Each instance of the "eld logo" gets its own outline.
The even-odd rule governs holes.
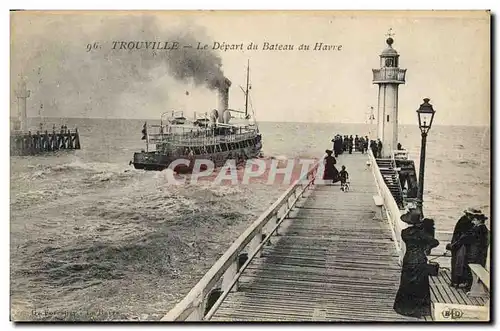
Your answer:
[[[459,319],[463,316],[463,312],[460,309],[452,308],[451,309],[447,307],[442,311],[442,316],[447,319]]]

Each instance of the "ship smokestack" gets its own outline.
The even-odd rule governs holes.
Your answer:
[[[218,122],[220,123],[224,123],[224,119],[223,115],[225,110],[229,109],[229,89],[231,85],[231,81],[225,77],[219,81],[217,85],[218,101]]]

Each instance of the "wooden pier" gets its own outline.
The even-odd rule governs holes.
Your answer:
[[[30,131],[26,132],[15,131],[11,132],[10,141],[10,151],[12,156],[36,155],[41,153],[62,150],[66,150],[81,149],[78,129],[76,129],[72,132],[68,129],[64,128],[57,132],[54,129],[51,133],[46,130],[43,134],[40,130],[33,134]]]
[[[296,182],[238,238],[183,300],[164,316],[162,321],[265,321],[410,322],[472,320],[489,320],[489,279],[486,291],[475,297],[449,286],[449,271],[441,268],[438,276],[430,278],[432,315],[419,319],[399,315],[393,309],[393,302],[399,286],[400,262],[405,250],[400,238],[401,222],[398,218],[401,213],[371,154],[342,155],[338,158],[337,166],[345,165],[350,175],[351,188],[349,192],[341,192],[339,184],[319,184],[321,167],[312,169],[304,179]],[[485,282],[476,278],[475,285],[484,289]]]
[[[260,259],[250,265],[240,279],[238,292],[231,293],[211,319],[217,321],[233,320],[272,321],[406,321],[415,320],[396,314],[392,308],[395,295],[399,284],[400,270],[390,230],[374,203],[373,197],[378,194],[371,171],[366,165],[366,155],[354,154],[338,157],[338,165],[345,165],[351,175],[351,189],[348,193],[341,192],[339,184],[318,186],[312,191],[302,205],[297,206],[295,213],[284,221],[280,233],[271,247],[265,247]]]

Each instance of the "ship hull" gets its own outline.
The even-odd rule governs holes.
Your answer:
[[[142,152],[134,153],[134,157],[133,164],[136,169],[140,169],[152,171],[161,171],[170,167],[175,173],[189,173],[193,171],[196,160],[209,160],[213,162],[215,167],[221,167],[229,160],[235,160],[236,162],[259,157],[261,150],[261,146],[259,143],[258,145],[225,151],[217,152],[209,154],[205,154],[185,156],[175,156],[167,155],[161,152],[156,151],[150,152]],[[202,164],[201,165],[201,170],[207,167]]]

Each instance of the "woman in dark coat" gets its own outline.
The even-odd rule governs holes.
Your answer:
[[[462,237],[473,227],[472,221],[474,213],[479,212],[478,210],[469,209],[463,212],[466,213],[459,219],[455,226],[452,238],[451,243],[446,245],[446,249],[451,251],[451,286],[457,287],[466,282],[467,267],[466,262],[466,249],[464,242],[465,237]]]
[[[400,284],[395,300],[393,308],[397,313],[407,316],[420,317],[430,315],[430,308],[431,302],[430,298],[429,275],[429,270],[425,251],[439,245],[439,242],[426,232],[423,227],[423,223],[420,223],[420,215],[416,213],[411,216],[411,221],[414,225],[402,230],[401,235],[406,247],[406,251],[403,260],[401,275]]]
[[[352,135],[351,135],[348,140],[348,146],[349,154],[353,154],[352,153],[354,142]]]
[[[469,264],[479,264],[486,268],[487,252],[489,244],[489,231],[484,222],[488,219],[485,215],[479,215],[473,222],[473,226],[470,230],[472,238],[472,240],[468,248],[467,256]]]
[[[338,135],[332,140],[333,142],[333,148],[335,156],[336,158],[340,153],[341,155],[342,147],[342,143],[341,139]]]
[[[333,183],[339,181],[338,171],[334,165],[336,164],[336,160],[332,155],[332,151],[330,150],[326,150],[327,155],[324,159],[324,169],[323,180],[332,180]]]
[[[451,244],[448,244],[446,248],[452,252],[452,285],[458,288],[460,285],[465,284],[466,291],[470,290],[473,278],[470,268],[467,266],[470,264],[479,264],[485,267],[487,255],[489,231],[484,223],[487,217],[478,210],[471,209],[465,212],[469,222],[465,221],[460,222],[464,217],[460,219],[456,226]],[[454,235],[456,231],[457,236]]]

